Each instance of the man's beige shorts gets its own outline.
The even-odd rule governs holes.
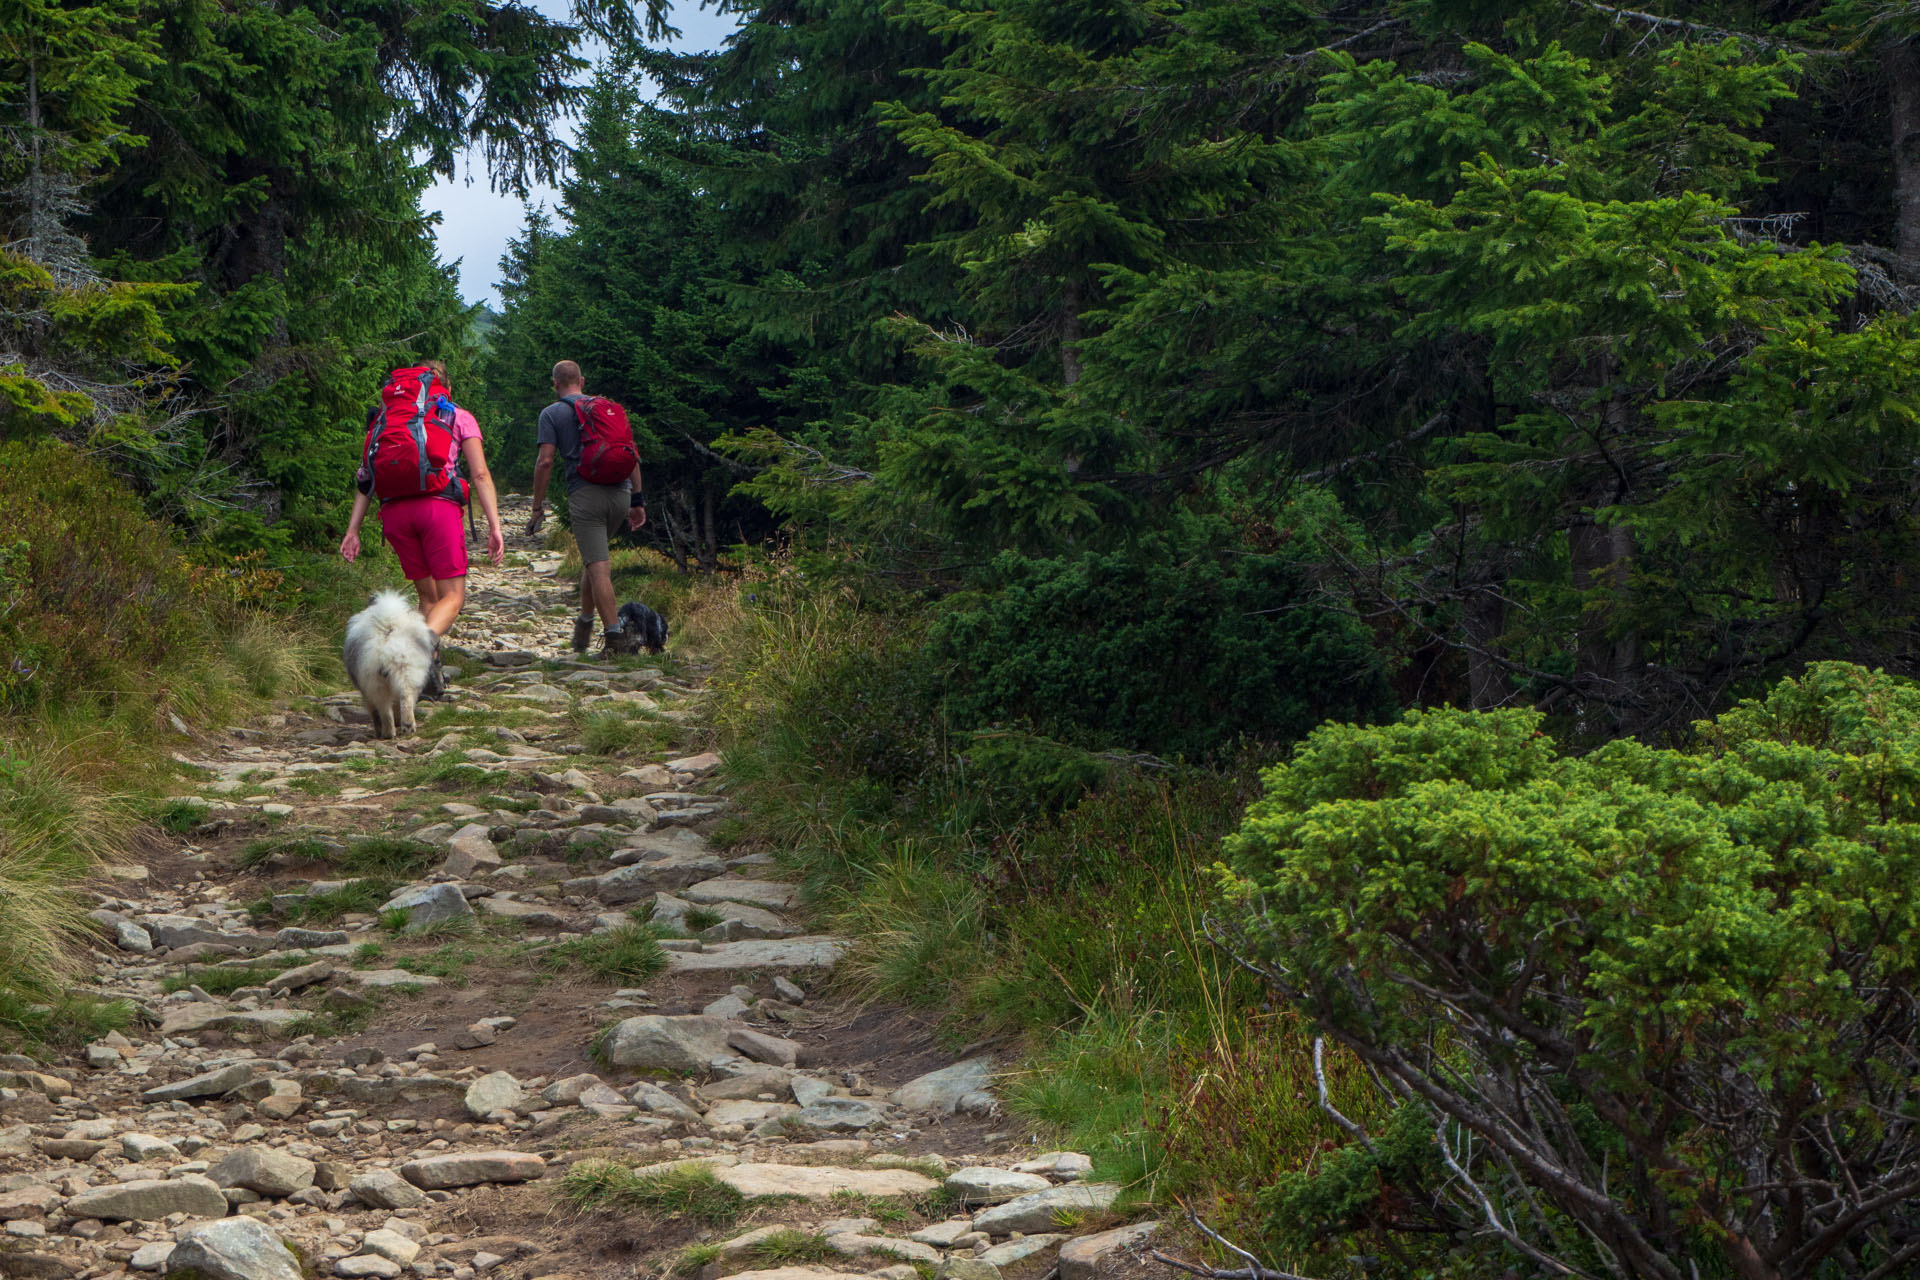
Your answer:
[[[610,533],[626,524],[631,511],[628,486],[602,486],[589,484],[569,493],[570,527],[578,546],[583,565],[610,560]]]

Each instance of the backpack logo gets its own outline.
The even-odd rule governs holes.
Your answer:
[[[619,485],[630,477],[639,460],[637,448],[626,412],[618,403],[605,397],[578,396],[571,401],[581,431],[581,448],[577,474],[587,482],[598,485]]]
[[[434,388],[434,373],[423,366],[392,370],[380,391],[381,403],[369,416],[362,468],[372,475],[374,494],[383,501],[420,496],[441,496],[465,505],[469,486],[459,470],[459,446],[453,437],[454,403]]]

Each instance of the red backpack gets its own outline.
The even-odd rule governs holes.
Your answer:
[[[639,461],[637,449],[626,412],[621,405],[606,397],[578,396],[571,401],[580,428],[581,446],[577,474],[588,482],[597,485],[618,485],[628,480]]]
[[[464,504],[468,496],[468,484],[459,471],[460,448],[453,435],[454,405],[445,395],[435,395],[433,371],[423,366],[392,370],[380,391],[381,403],[369,416],[362,470],[371,472],[374,492],[382,501],[419,496],[442,496]]]

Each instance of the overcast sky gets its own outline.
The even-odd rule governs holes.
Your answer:
[[[435,234],[441,260],[451,263],[458,259],[462,294],[468,303],[485,301],[496,308],[499,261],[510,238],[517,234],[524,222],[526,206],[518,198],[494,193],[487,185],[484,161],[477,152],[471,154],[459,178],[439,180],[423,197],[423,208],[441,216]],[[703,51],[717,48],[736,27],[737,15],[720,15],[697,7],[693,0],[681,0],[673,5],[673,21],[682,34],[670,47],[684,51]],[[529,0],[533,8],[550,17],[566,18],[572,10],[570,0]],[[558,191],[547,186],[531,191],[528,203],[553,207],[558,203]],[[597,61],[604,48],[596,44],[587,54]],[[563,133],[572,138],[573,121],[563,122]],[[591,71],[583,73],[582,80],[591,80]]]

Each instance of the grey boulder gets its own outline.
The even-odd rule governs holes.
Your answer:
[[[727,1023],[701,1015],[643,1015],[621,1021],[608,1034],[603,1048],[607,1060],[615,1065],[673,1072],[704,1072],[712,1059],[729,1053]]]
[[[256,1219],[235,1216],[184,1231],[164,1264],[166,1275],[186,1272],[212,1280],[302,1280],[299,1262],[277,1234]]]

